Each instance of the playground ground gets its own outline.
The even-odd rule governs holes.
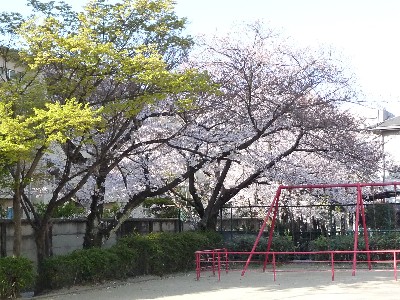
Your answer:
[[[327,271],[313,271],[279,272],[275,282],[273,278],[273,274],[269,272],[263,273],[258,270],[250,270],[242,277],[240,271],[232,271],[227,274],[223,273],[220,280],[209,272],[202,273],[199,281],[197,281],[195,272],[182,273],[162,278],[153,276],[133,278],[122,282],[111,282],[101,285],[76,287],[33,298],[43,300],[68,300],[72,299],[87,300],[133,299],[194,300],[215,300],[227,299],[231,300],[248,299],[254,300],[263,299],[308,299],[338,299],[342,300],[349,299],[355,300],[360,299],[366,300],[371,299],[400,299],[400,281],[394,281],[393,271],[379,271],[357,270],[356,275],[352,277],[351,270],[340,270],[335,273],[335,281],[331,281],[331,273]]]

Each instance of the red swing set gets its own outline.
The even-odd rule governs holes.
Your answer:
[[[369,247],[368,233],[366,221],[364,204],[362,194],[362,189],[368,187],[372,188],[379,187],[393,187],[395,198],[397,194],[397,186],[400,186],[400,182],[390,182],[386,183],[323,184],[298,185],[288,186],[282,185],[278,187],[272,202],[268,210],[252,248],[251,252],[230,252],[225,249],[204,250],[196,252],[196,263],[197,279],[199,279],[202,267],[201,263],[204,261],[204,255],[211,256],[213,274],[217,270],[219,279],[221,272],[221,263],[227,273],[229,268],[229,255],[242,254],[246,254],[248,257],[244,265],[241,275],[244,276],[252,259],[253,255],[264,255],[263,270],[264,272],[268,263],[268,257],[272,255],[271,263],[273,268],[274,280],[276,279],[276,271],[275,256],[285,254],[289,255],[304,254],[323,254],[330,255],[330,260],[332,275],[332,280],[334,280],[334,272],[335,254],[348,254],[352,255],[352,275],[354,276],[356,272],[357,262],[357,255],[362,254],[366,255],[366,262],[370,271],[372,266],[371,254],[378,253],[393,254],[393,261],[394,277],[397,281],[397,257],[400,252],[400,250],[370,250]],[[330,189],[333,188],[356,188],[356,194],[355,220],[354,233],[354,243],[353,250],[345,251],[335,251],[303,252],[277,252],[271,251],[271,247],[276,221],[278,214],[280,198],[283,190],[308,189],[308,190],[321,189]],[[267,223],[270,223],[270,229],[268,235],[268,239],[267,248],[265,252],[256,251],[257,246],[264,233]],[[362,224],[365,246],[365,250],[359,250],[358,247],[360,216]],[[375,259],[374,262],[380,262]]]

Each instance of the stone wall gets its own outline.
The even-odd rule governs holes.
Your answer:
[[[86,227],[86,219],[54,219],[51,226],[50,233],[51,250],[53,255],[61,255],[69,253],[77,249],[81,250]],[[118,238],[134,233],[145,234],[153,232],[177,232],[185,230],[189,230],[189,224],[181,222],[177,219],[128,219],[122,225],[118,231],[107,240],[105,246],[113,246]],[[14,229],[13,224],[11,220],[0,219],[0,257],[8,256],[12,256]],[[34,239],[34,232],[27,220],[23,220],[22,225],[22,255],[36,262],[36,247]]]

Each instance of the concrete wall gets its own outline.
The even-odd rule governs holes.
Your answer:
[[[12,255],[13,251],[13,244],[14,228],[13,224],[11,220],[0,220],[0,230],[1,234],[0,237],[0,242],[1,256],[8,256]],[[23,221],[22,224],[22,255],[32,260],[36,261],[36,245],[35,245],[33,229],[31,227],[27,222]]]
[[[83,240],[86,227],[86,219],[76,219],[72,220],[64,219],[53,219],[50,231],[50,239],[52,247],[52,251],[53,255],[61,255],[69,253],[77,249],[82,249]],[[178,219],[127,219],[116,233],[112,235],[105,245],[107,247],[114,245],[119,237],[125,236],[135,232],[141,234],[145,234],[153,232],[177,232],[185,230],[189,230],[189,224],[179,222]],[[12,255],[14,228],[13,224],[11,220],[0,219],[0,257]],[[22,226],[22,255],[36,262],[36,248],[33,229],[27,221],[23,219]]]

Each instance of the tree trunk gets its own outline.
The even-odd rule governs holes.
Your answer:
[[[41,225],[35,232],[35,241],[37,252],[38,279],[36,283],[35,290],[35,296],[40,294],[47,289],[48,289],[47,285],[47,281],[44,273],[43,264],[45,259],[50,256],[51,252],[49,238],[49,226],[48,222],[44,222],[46,223]]]
[[[106,176],[98,176],[96,179],[96,189],[92,196],[92,199],[90,208],[90,212],[87,218],[86,227],[83,245],[85,249],[96,247],[101,247],[103,242],[104,236],[102,216],[103,214],[103,207],[105,191],[105,186]]]
[[[15,183],[15,187],[13,201],[13,218],[14,228],[13,251],[13,255],[17,257],[21,256],[22,229],[22,225],[21,218],[22,220],[21,197],[21,186],[20,182],[21,170],[21,163],[19,160],[16,165]]]
[[[218,209],[217,212],[210,210],[206,210],[202,218],[199,223],[199,229],[203,231],[216,231],[217,227],[218,215]]]
[[[84,237],[83,248],[86,249],[97,247],[101,247],[103,243],[104,235],[102,229],[101,231],[102,224],[98,217],[97,218],[96,213],[91,211],[87,217],[85,235]]]

